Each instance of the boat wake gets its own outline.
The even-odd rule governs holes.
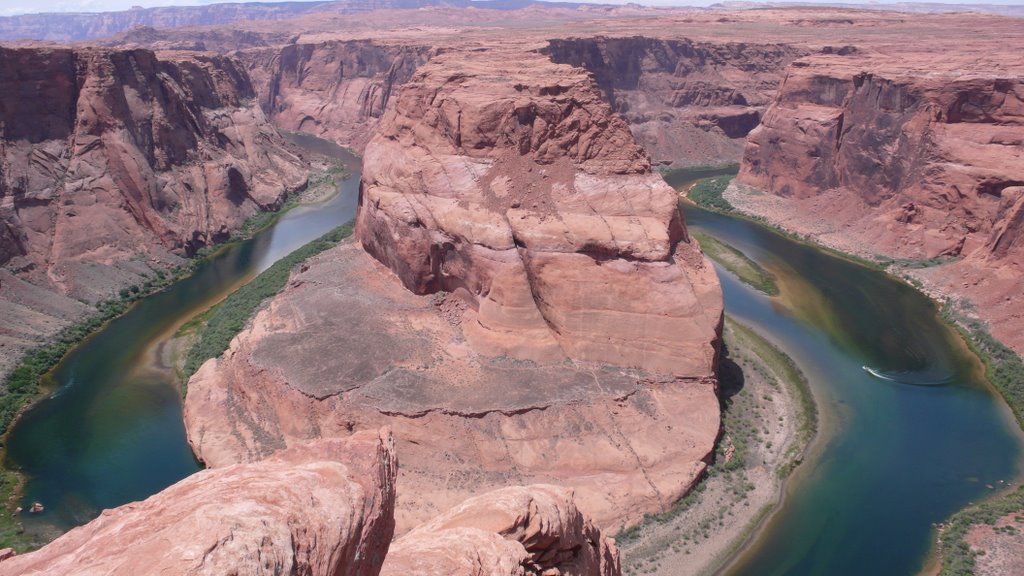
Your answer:
[[[906,385],[935,387],[948,385],[952,380],[952,375],[947,375],[941,376],[925,371],[914,372],[912,371],[883,371],[875,369],[865,365],[862,369],[876,378],[883,380]]]
[[[61,386],[54,392],[47,399],[55,399],[61,396],[76,384],[76,378],[72,374],[67,383]]]

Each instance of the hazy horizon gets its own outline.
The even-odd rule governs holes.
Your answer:
[[[54,0],[42,3],[29,0],[0,0],[0,16],[37,13],[82,12],[103,12],[128,10],[134,7],[197,6],[224,3],[280,2],[286,1],[299,2],[314,2],[327,0]],[[921,4],[988,5],[1012,6],[1024,4],[1023,0],[974,0],[919,2],[879,1],[855,2],[857,1],[797,0],[793,3],[881,5],[914,3]],[[592,3],[605,4],[622,4],[631,3],[655,6],[707,6],[724,0],[596,0]],[[758,3],[772,3],[765,0],[747,0]],[[587,1],[585,0],[566,0],[570,1]]]

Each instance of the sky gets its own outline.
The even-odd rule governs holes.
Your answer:
[[[243,2],[260,1],[258,0],[0,0],[0,16],[36,12],[94,12],[118,10],[125,10],[135,6],[151,7],[156,6],[185,5],[200,5],[228,1]],[[718,0],[631,0],[636,3],[654,5],[708,5]],[[946,0],[946,3],[967,4],[997,4],[1008,5],[1023,4],[1024,0]],[[601,3],[625,3],[630,0],[589,0]],[[836,0],[840,2],[856,2],[856,0]],[[884,2],[864,2],[868,3],[886,3]],[[940,2],[944,0],[932,0]]]
[[[228,1],[228,0],[0,0],[0,15],[8,15],[39,12],[94,12],[126,10],[134,6],[150,7],[159,6],[177,6],[210,4]],[[258,0],[229,0],[234,2],[249,2]]]

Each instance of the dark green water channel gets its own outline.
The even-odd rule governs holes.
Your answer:
[[[687,224],[736,247],[777,276],[782,295],[770,299],[718,268],[728,313],[772,338],[806,372],[822,414],[822,429],[816,448],[789,481],[784,503],[749,549],[724,573],[734,576],[817,575],[908,576],[922,569],[934,538],[933,524],[1016,480],[1021,471],[1022,437],[1006,406],[985,384],[978,363],[955,334],[938,319],[936,307],[915,290],[880,273],[788,239],[758,224],[685,206]]]
[[[9,433],[6,466],[22,470],[28,476],[22,506],[38,501],[45,505],[45,513],[23,516],[26,529],[44,539],[94,518],[102,510],[147,497],[200,469],[187,444],[183,423],[180,381],[162,358],[162,346],[178,327],[292,251],[354,217],[358,193],[358,159],[336,145],[310,137],[293,135],[293,140],[308,151],[330,156],[351,174],[339,184],[339,193],[322,203],[297,207],[249,240],[230,244],[199,266],[193,275],[141,301],[73,350],[52,372],[53,394],[28,410]]]

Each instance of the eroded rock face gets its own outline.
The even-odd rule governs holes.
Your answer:
[[[152,248],[153,258],[173,249],[191,251],[218,238],[255,211],[275,206],[283,194],[305,182],[298,160],[280,147],[280,138],[251,100],[255,94],[244,71],[232,60],[221,57],[158,55],[144,50],[4,49],[2,55],[10,72],[0,86],[0,105],[4,109],[3,168],[0,186],[5,226],[28,265],[43,269],[58,283],[74,288],[74,262],[84,258],[98,262],[129,259]],[[26,90],[37,96],[26,99]]]
[[[686,165],[739,160],[743,149],[744,137],[756,126],[775,93],[789,63],[808,52],[804,47],[781,44],[758,44],[746,42],[697,42],[686,39],[663,39],[651,37],[604,37],[553,39],[545,51],[556,62],[579,66],[591,71],[613,109],[626,119],[637,139],[656,160]]]
[[[848,251],[907,259],[964,258],[954,264],[915,272],[940,296],[967,297],[974,301],[999,338],[1024,352],[1024,320],[1011,303],[1024,281],[1024,252],[1022,248],[1021,192],[1024,180],[1024,84],[1012,70],[1020,70],[1016,56],[993,51],[982,66],[969,56],[940,63],[873,55],[819,55],[796,62],[761,125],[750,134],[739,180],[789,200],[780,210],[755,205],[766,203],[751,199],[752,209]]]
[[[357,231],[364,248],[396,273],[407,288],[416,293],[454,292],[471,306],[461,325],[471,346],[483,354],[549,362],[564,359],[594,361],[686,376],[711,375],[722,301],[716,277],[696,247],[688,241],[675,194],[650,167],[648,156],[634,141],[625,123],[607,107],[592,80],[578,69],[552,63],[538,54],[490,51],[442,53],[420,69],[404,90],[366,150]]]
[[[393,535],[396,461],[393,442],[387,430],[359,432],[345,439],[328,439],[293,448],[260,462],[202,471],[147,499],[104,512],[98,519],[71,531],[40,550],[0,561],[0,574],[25,576],[35,574],[123,575],[154,574],[307,574],[311,576],[377,575]]]
[[[571,491],[550,484],[500,489],[471,499],[424,525],[418,527],[392,544],[381,573],[390,576],[414,574],[424,576],[521,576],[544,573],[585,576],[612,576],[620,574],[618,552],[613,541],[603,536],[600,530],[577,508]]]
[[[289,44],[282,47],[242,53],[238,56],[245,61],[259,93],[261,105],[277,126],[288,130],[308,132],[337,141],[361,151],[372,134],[391,97],[436,50],[426,44],[378,43],[367,40],[341,41],[334,40],[318,43]]]
[[[803,199],[838,188],[858,196],[872,209],[872,218],[881,213],[891,214],[892,226],[883,221],[887,245],[880,250],[929,257],[964,237],[968,237],[967,251],[985,244],[994,256],[1004,256],[1017,234],[1014,219],[1015,190],[1024,184],[1024,155],[1021,136],[1024,125],[1024,84],[1017,78],[986,75],[927,75],[880,57],[815,56],[801,61],[793,68],[761,126],[750,136],[739,180],[783,196]],[[926,229],[920,240],[903,247],[893,246],[921,227]],[[879,226],[862,232],[877,234]]]
[[[233,60],[221,56],[157,54],[144,50],[0,48],[0,264],[42,290],[55,293],[54,298],[17,299],[8,304],[25,329],[9,335],[18,349],[33,345],[34,332],[52,333],[48,325],[63,326],[66,310],[80,301],[92,303],[116,293],[117,289],[138,281],[153,268],[181,262],[180,256],[222,239],[253,213],[277,206],[284,194],[305,184],[305,170],[299,159],[284,149],[279,135],[255,104],[253,90],[245,71]]]

